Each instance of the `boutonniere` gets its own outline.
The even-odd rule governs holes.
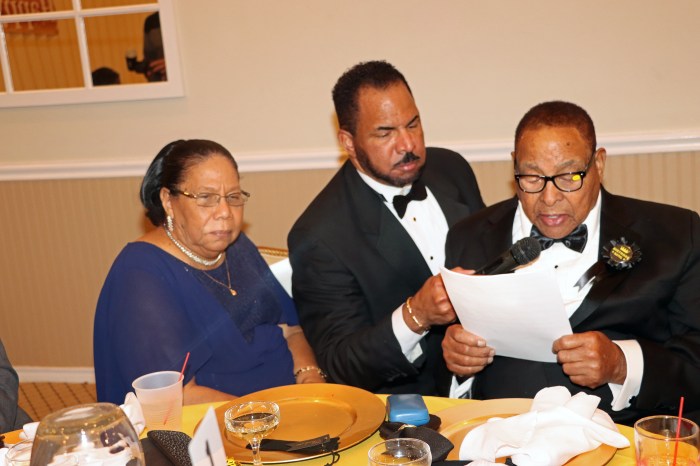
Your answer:
[[[635,264],[641,261],[642,257],[642,253],[639,247],[633,242],[630,245],[624,236],[617,240],[610,240],[608,244],[603,247],[602,257],[605,259],[608,266],[617,270],[631,269]]]
[[[612,270],[620,270],[630,269],[641,260],[642,256],[641,250],[634,242],[630,244],[623,236],[618,240],[610,240],[602,249],[602,259],[593,264],[579,279],[574,286],[579,288],[579,291],[590,282],[594,284],[612,273]]]

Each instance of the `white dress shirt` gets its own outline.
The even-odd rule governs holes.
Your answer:
[[[554,269],[557,282],[568,318],[576,311],[592,287],[590,282],[580,289],[575,286],[581,276],[597,261],[600,248],[600,215],[601,195],[583,223],[588,227],[588,237],[584,250],[580,253],[567,248],[563,243],[557,242],[542,252],[537,260],[527,266],[515,271],[516,274],[525,270],[532,271]],[[629,406],[629,400],[639,393],[643,371],[643,358],[640,344],[635,340],[613,341],[622,349],[627,365],[627,377],[623,384],[608,384],[613,394],[612,410],[620,410]],[[512,233],[513,243],[530,235],[532,224],[525,214],[519,202],[513,222]],[[471,378],[460,386],[453,380],[451,395],[459,396],[467,392],[471,386]]]
[[[409,201],[404,217],[400,218],[392,204],[395,195],[405,195],[411,190],[411,185],[400,188],[383,184],[363,173],[358,171],[358,173],[364,182],[384,198],[385,205],[401,224],[412,239],[414,243],[421,253],[433,274],[437,274],[445,262],[445,255],[444,248],[448,227],[446,218],[433,194],[426,185],[427,198],[421,201]],[[419,342],[428,333],[416,334],[410,329],[403,319],[402,303],[392,314],[392,328],[404,354],[411,363],[423,354]]]

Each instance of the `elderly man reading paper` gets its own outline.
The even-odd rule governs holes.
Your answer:
[[[446,267],[478,268],[522,238],[532,236],[539,240],[543,250],[539,258],[514,273],[553,269],[573,334],[561,336],[551,344],[557,362],[548,363],[498,355],[481,336],[470,333],[470,322],[453,325],[448,330],[442,345],[448,368],[458,377],[453,380],[453,393],[466,393],[477,399],[520,397],[531,398],[543,387],[566,386],[572,394],[583,391],[601,398],[600,406],[618,423],[630,423],[650,413],[677,413],[681,396],[685,396],[687,418],[700,408],[700,216],[691,210],[612,195],[602,187],[606,156],[605,148],[597,148],[594,124],[585,110],[571,103],[556,101],[536,105],[523,117],[516,130],[513,157],[517,197],[496,204],[455,225],[447,235]],[[522,312],[538,320],[538,309],[522,302]],[[457,388],[461,376],[468,379]]]

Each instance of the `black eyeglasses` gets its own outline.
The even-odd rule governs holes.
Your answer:
[[[250,196],[250,193],[243,191],[236,193],[231,193],[224,196],[216,193],[203,193],[193,194],[186,191],[172,190],[170,192],[174,194],[181,194],[189,198],[194,199],[198,206],[207,207],[212,207],[217,206],[222,198],[223,198],[228,205],[232,207],[242,206],[246,203]]]
[[[583,185],[583,181],[595,156],[594,152],[583,170],[579,171],[564,173],[552,176],[521,174],[515,174],[514,177],[519,187],[523,192],[530,193],[537,193],[541,192],[545,189],[547,182],[551,181],[558,190],[565,192],[573,192],[581,189]]]

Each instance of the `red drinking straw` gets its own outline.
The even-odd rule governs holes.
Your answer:
[[[681,395],[678,417],[677,429],[676,434],[676,441],[675,445],[673,462],[673,466],[676,466],[677,455],[681,428],[682,421],[682,417],[684,402],[684,397]]]
[[[190,352],[187,352],[186,355],[184,362],[179,375],[178,381],[182,380],[190,355]],[[170,406],[163,422],[163,425],[167,424],[169,417],[173,407],[171,403],[171,406]]]
[[[178,381],[183,379],[184,372],[189,358],[190,356],[190,352],[187,352],[186,355],[183,365],[181,369],[180,374]],[[681,410],[682,408],[682,403],[683,398],[681,398]]]

